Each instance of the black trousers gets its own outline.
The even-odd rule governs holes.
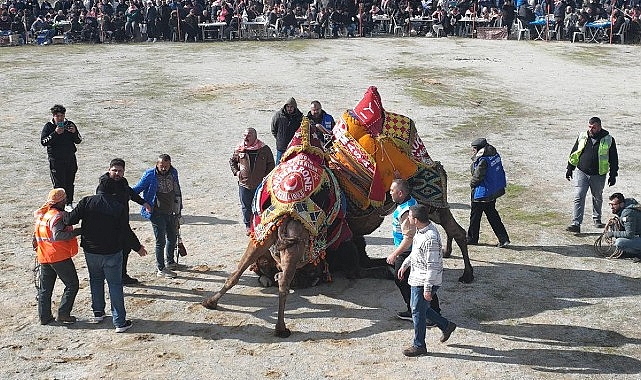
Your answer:
[[[467,235],[467,242],[473,244],[477,244],[479,240],[480,228],[480,224],[483,213],[485,213],[487,219],[493,231],[500,243],[503,243],[510,240],[504,225],[501,220],[500,216],[495,206],[496,200],[489,202],[471,202],[470,223]]]
[[[76,157],[74,156],[70,161],[50,160],[49,159],[50,173],[51,180],[54,188],[64,188],[67,198],[66,204],[72,204],[74,196],[74,187],[75,177],[78,169]]]
[[[411,312],[410,300],[411,298],[411,287],[408,283],[409,273],[410,275],[411,268],[408,268],[405,272],[405,274],[402,280],[398,279],[398,271],[402,265],[403,261],[409,256],[410,252],[408,251],[398,255],[394,263],[394,277],[396,285],[400,291],[406,305],[407,306],[407,310]],[[433,297],[430,303],[430,307],[435,311],[440,314],[441,308],[440,310],[439,302],[437,294],[433,294]]]
[[[79,288],[79,281],[74,263],[71,258],[59,262],[48,264],[41,264],[40,269],[40,286],[38,290],[38,310],[40,321],[45,323],[52,319],[52,296],[56,279],[59,278],[64,283],[65,287],[60,302],[58,310],[58,316],[70,316]]]

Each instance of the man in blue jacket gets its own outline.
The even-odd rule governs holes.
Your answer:
[[[178,276],[171,269],[179,268],[173,256],[177,241],[177,226],[182,208],[182,199],[177,170],[171,165],[171,157],[167,154],[162,154],[157,159],[156,166],[145,171],[138,183],[132,189],[136,194],[143,193],[143,199],[152,209],[151,213],[143,206],[140,214],[145,218],[150,220],[152,225],[156,242],[155,247],[157,266],[157,277],[174,278]]]
[[[471,203],[470,224],[467,235],[467,242],[470,246],[478,244],[479,238],[481,218],[484,212],[491,227],[498,239],[498,247],[507,247],[510,243],[508,234],[498,212],[495,207],[496,199],[505,194],[506,178],[502,163],[500,156],[492,145],[488,144],[485,138],[479,138],[470,143],[473,151],[471,168],[472,178],[470,183],[471,187]]]

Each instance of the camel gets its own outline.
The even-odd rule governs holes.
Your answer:
[[[279,164],[263,181],[257,190],[254,200],[255,213],[250,236],[250,241],[234,272],[230,275],[218,292],[202,301],[204,308],[216,309],[220,298],[236,284],[241,276],[254,263],[258,268],[273,267],[278,271],[279,304],[275,335],[286,339],[291,333],[284,322],[284,310],[291,283],[297,270],[304,267],[312,267],[322,273],[327,273],[325,257],[327,247],[337,247],[343,242],[352,237],[345,220],[345,210],[342,193],[334,176],[325,165],[325,155],[308,119],[304,118],[302,123]]]

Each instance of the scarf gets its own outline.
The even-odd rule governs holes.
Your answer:
[[[258,139],[257,138],[253,145],[247,146],[244,141],[241,141],[237,146],[235,150],[238,152],[248,151],[252,151],[260,149],[266,145],[260,140]]]

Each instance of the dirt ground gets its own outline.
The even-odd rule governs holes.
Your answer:
[[[591,247],[599,231],[586,224],[581,235],[563,232],[571,216],[573,186],[564,179],[566,159],[572,144],[591,116],[600,116],[619,146],[621,170],[616,186],[604,190],[641,198],[638,103],[641,87],[638,65],[641,50],[635,46],[454,39],[406,38],[188,44],[86,45],[7,48],[0,49],[3,106],[0,110],[0,152],[5,178],[0,185],[0,221],[3,231],[0,256],[0,362],[1,379],[173,378],[208,379],[376,379],[449,378],[556,379],[560,378],[637,379],[641,371],[641,264],[597,257]],[[437,331],[428,331],[428,357],[405,358],[400,351],[412,341],[412,324],[395,318],[403,302],[392,281],[336,278],[334,283],[293,292],[287,302],[286,322],[293,332],[287,340],[272,336],[277,310],[277,288],[260,288],[255,275],[247,272],[213,312],[198,303],[222,284],[246,246],[236,185],[227,161],[244,128],[254,126],[265,143],[275,148],[269,129],[271,116],[292,95],[305,113],[311,100],[318,99],[335,118],[358,102],[369,85],[378,86],[385,109],[412,117],[432,157],[443,162],[449,176],[449,202],[459,223],[467,228],[469,141],[484,135],[503,155],[509,182],[508,194],[497,203],[510,235],[512,247],[500,250],[486,220],[482,224],[481,245],[469,248],[476,279],[468,285],[457,282],[463,267],[458,247],[445,263],[444,287],[439,291],[444,315],[460,325],[447,344],[439,344]],[[81,321],[71,326],[38,324],[32,270],[34,254],[31,249],[32,215],[51,189],[45,151],[38,138],[53,103],[63,103],[85,139],[78,150],[77,198],[92,194],[111,157],[124,157],[128,181],[134,184],[160,153],[170,153],[179,172],[185,200],[183,235],[189,253],[177,280],[157,279],[152,256],[130,258],[129,273],[143,282],[142,286],[126,288],[126,308],[135,326],[125,334],[115,334],[109,320],[92,325],[87,271],[82,252],[75,259],[82,285],[73,312]],[[392,248],[388,219],[368,240],[370,256],[384,257]],[[138,216],[138,206],[131,203],[132,226],[150,251],[154,247],[151,225]],[[63,286],[58,282],[54,296],[57,303]]]

